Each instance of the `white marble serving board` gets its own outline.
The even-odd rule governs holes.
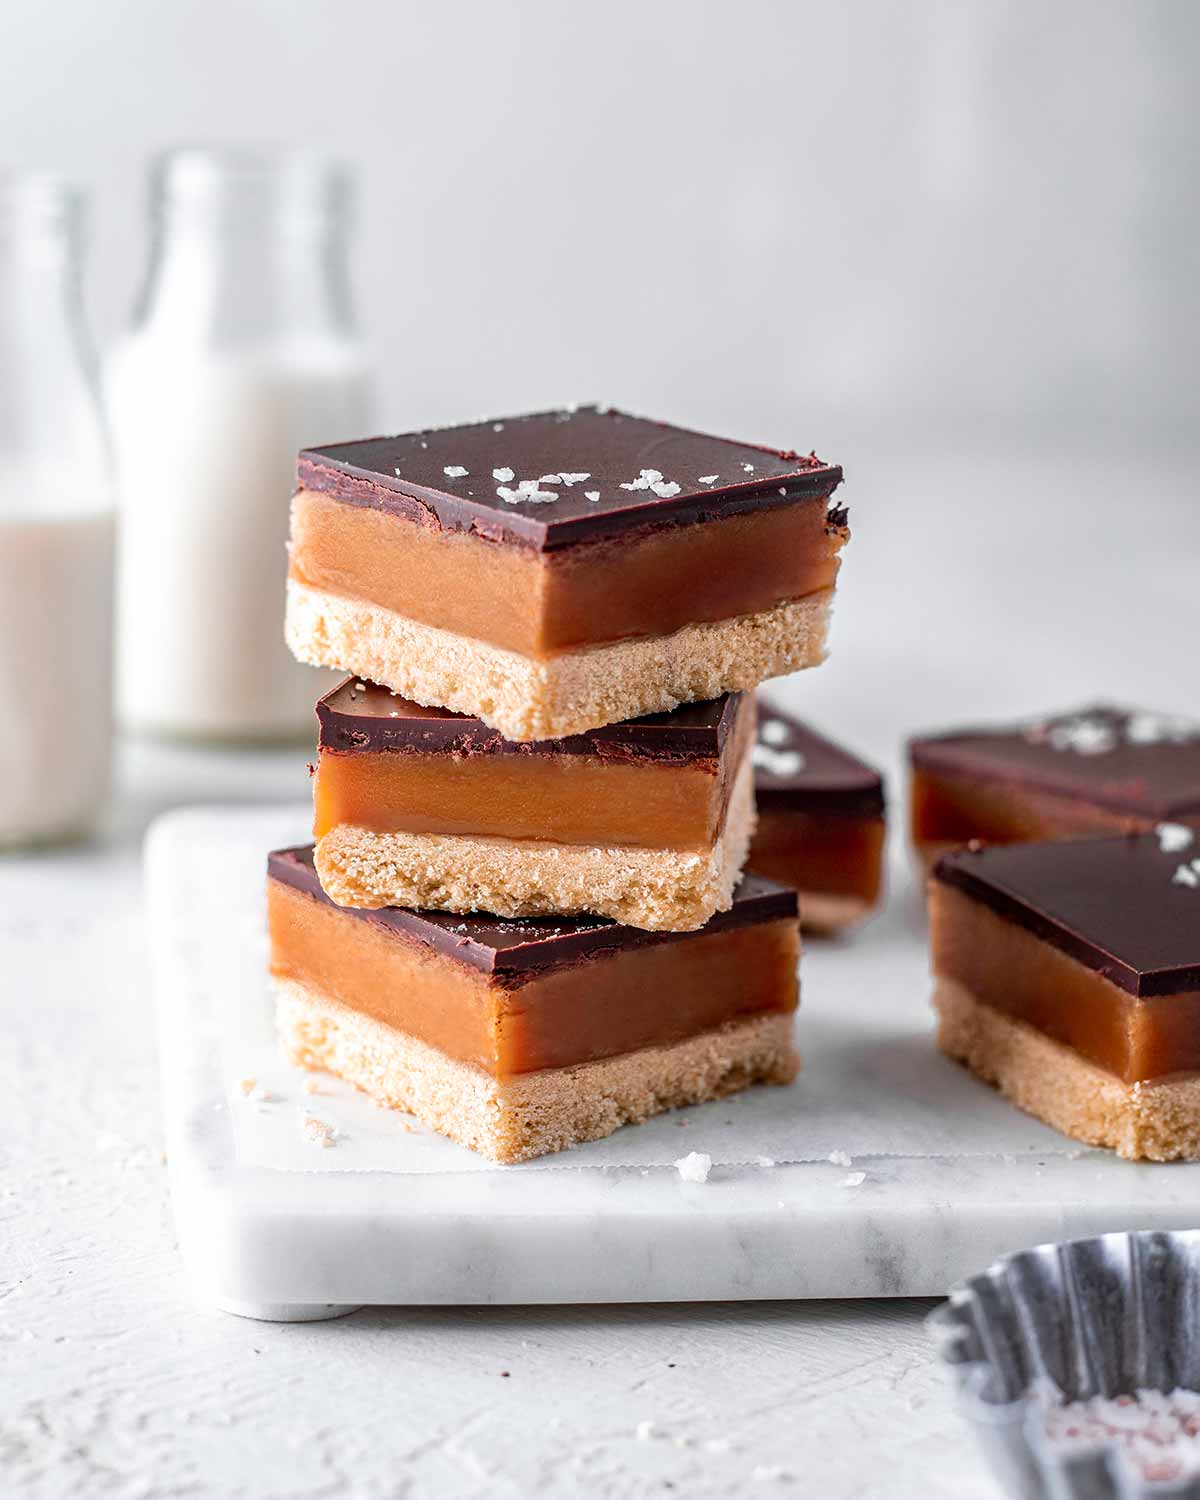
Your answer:
[[[924,935],[902,865],[895,867],[890,910],[847,941],[806,945],[797,1036],[806,1064],[798,1082],[671,1114],[575,1150],[516,1167],[497,1167],[323,1075],[315,1083],[283,1062],[274,1046],[262,906],[266,852],[307,837],[308,806],[238,806],[178,810],[160,819],[147,838],[147,891],[174,1207],[185,1263],[204,1298],[258,1317],[322,1316],[365,1303],[525,1303],[938,1294],[1003,1251],[1046,1240],[1117,1229],[1194,1225],[1200,1210],[1200,1166],[1135,1166],[1078,1146],[1019,1113],[936,1052],[932,1044]],[[691,1151],[712,1156],[708,1182],[684,1182],[673,1164]],[[322,1149],[303,1130],[306,1114],[335,1128],[335,1145]]]

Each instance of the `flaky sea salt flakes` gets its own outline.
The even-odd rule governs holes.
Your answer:
[[[787,741],[790,733],[787,726],[779,719],[765,719],[759,726],[758,735],[760,740],[770,746],[779,746]]]
[[[712,1157],[705,1153],[693,1152],[675,1161],[674,1165],[681,1179],[686,1182],[699,1183],[707,1182],[712,1166]]]
[[[1185,825],[1170,823],[1160,823],[1154,830],[1158,838],[1160,851],[1165,854],[1178,853],[1190,847],[1195,837],[1195,831]]]
[[[1050,728],[1046,733],[1047,742],[1056,750],[1066,750],[1085,755],[1109,753],[1117,744],[1117,735],[1112,726],[1102,720],[1082,717]]]
[[[540,482],[536,480],[521,480],[515,489],[499,485],[496,492],[499,498],[509,504],[517,504],[525,502],[536,503],[546,503],[560,499],[557,491],[540,489]]]
[[[714,484],[719,477],[718,473],[713,475],[699,476],[698,482],[702,484],[709,485]]]
[[[866,1173],[860,1170],[849,1174],[841,1181],[839,1185],[844,1188],[856,1188],[862,1185],[866,1178]]]
[[[539,483],[544,484],[558,484],[562,482],[559,474],[555,473],[541,476]]]
[[[591,477],[590,472],[564,472],[560,473],[558,477],[564,485],[569,487],[585,481]]]
[[[492,474],[494,479],[502,484],[508,484],[514,479],[515,475],[513,469],[506,467],[494,468]]]
[[[655,485],[662,482],[664,478],[662,472],[654,469],[641,469],[638,479],[619,485],[623,489],[630,491],[641,491],[650,489]]]
[[[466,477],[469,471],[464,467],[457,465],[451,465],[449,466],[444,466],[443,472],[447,477],[454,478]]]
[[[852,1165],[852,1157],[846,1152],[839,1150],[835,1150],[829,1154],[828,1161],[832,1164],[836,1166],[847,1168]]]
[[[494,422],[492,425],[492,431],[496,433],[502,432],[504,429],[504,424],[500,422]]]
[[[600,491],[585,491],[584,496],[587,500],[594,503],[600,500]]]
[[[1169,716],[1146,712],[1139,712],[1131,715],[1125,727],[1125,736],[1130,744],[1182,743],[1200,737],[1200,723],[1177,716]]]
[[[771,774],[784,777],[797,775],[805,769],[807,759],[797,750],[780,750],[761,743],[755,743],[752,748],[752,761],[754,766]]]
[[[677,483],[669,481],[659,481],[651,484],[650,489],[660,498],[672,498],[680,492],[681,486]]]
[[[1094,716],[1079,715],[1056,722],[1039,721],[1028,726],[1023,736],[1032,743],[1047,744],[1056,751],[1068,751],[1083,755],[1105,754],[1115,749],[1119,741],[1116,729],[1106,720]]]
[[[755,466],[747,462],[743,462],[741,466],[744,471],[748,473],[752,473],[755,472]]]
[[[1200,888],[1200,859],[1196,859],[1187,864],[1180,865],[1176,870],[1171,883],[1182,885],[1194,889]]]

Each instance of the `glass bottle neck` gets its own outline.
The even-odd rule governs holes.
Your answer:
[[[7,511],[19,490],[54,495],[64,503],[91,502],[108,494],[109,458],[100,412],[96,364],[84,320],[82,302],[82,201],[78,194],[55,177],[32,175],[0,178],[0,510]]]
[[[303,155],[188,151],[167,156],[155,172],[153,196],[153,245],[147,281],[135,319],[140,328],[228,350],[346,340],[353,332],[346,266],[348,183],[339,169]]]

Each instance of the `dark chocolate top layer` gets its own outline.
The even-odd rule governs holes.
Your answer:
[[[648,932],[598,918],[543,918],[503,919],[487,914],[457,914],[392,907],[376,910],[337,908],[346,916],[365,921],[418,942],[447,957],[481,971],[501,983],[519,984],[550,970],[593,960],[623,950],[671,942],[685,942],[706,934],[772,921],[798,918],[797,892],[758,876],[745,876],[735,892],[731,909],[715,915],[701,930],[690,932]],[[268,876],[333,906],[321,888],[314,866],[312,845],[276,851],[268,856]]]
[[[822,504],[842,481],[842,470],[816,458],[718,438],[604,408],[583,407],[305,449],[298,458],[298,484],[347,501],[499,541],[514,541],[544,551],[649,525],[682,524],[805,501]],[[847,515],[840,509],[830,513],[830,526],[844,527]]]
[[[1136,709],[1096,705],[1029,723],[968,729],[910,740],[910,761],[915,769],[958,777],[1008,783],[1089,802],[1111,810],[1155,820],[1200,814],[1200,723]]]
[[[320,750],[337,753],[378,752],[475,755],[588,755],[610,760],[638,759],[675,762],[719,758],[739,715],[750,707],[745,694],[727,694],[718,699],[686,705],[670,713],[653,715],[554,740],[512,743],[479,719],[435,707],[425,707],[393,695],[387,689],[350,676],[317,703]]]
[[[1200,833],[1167,824],[1153,833],[1065,842],[978,846],[944,855],[935,866],[934,879],[957,888],[1086,965],[1132,995],[1150,997],[1200,989]]]
[[[758,738],[753,750],[756,798],[762,808],[788,808],[798,811],[866,817],[882,817],[885,803],[882,775],[859,758],[783,712],[760,695],[758,702]]]

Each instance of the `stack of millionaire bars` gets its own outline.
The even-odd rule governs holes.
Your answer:
[[[1163,1160],[1200,1157],[1200,723],[1138,709],[1098,705],[1024,723],[968,728],[911,740],[912,841],[930,873],[929,906],[939,1045],[1025,1109],[1080,1141],[1113,1148],[1125,1157]]]
[[[813,883],[819,921],[836,927],[864,913],[876,898],[883,797],[874,773],[772,712],[757,743],[754,689],[764,679],[820,663],[847,519],[830,501],[842,472],[817,460],[693,433],[609,410],[582,408],[304,451],[293,505],[286,632],[299,659],[353,674],[320,701],[314,845],[269,857],[268,912],[279,1031],[288,1056],[302,1067],[328,1070],[494,1160],[517,1161],[609,1134],[621,1125],[761,1082],[790,1082],[800,1065],[791,1037],[798,992],[798,893],[764,875],[796,873]],[[755,826],[754,771],[773,782],[777,815],[763,825],[762,874],[743,874]],[[818,846],[823,788],[827,842],[852,851],[863,868],[856,883]]]

